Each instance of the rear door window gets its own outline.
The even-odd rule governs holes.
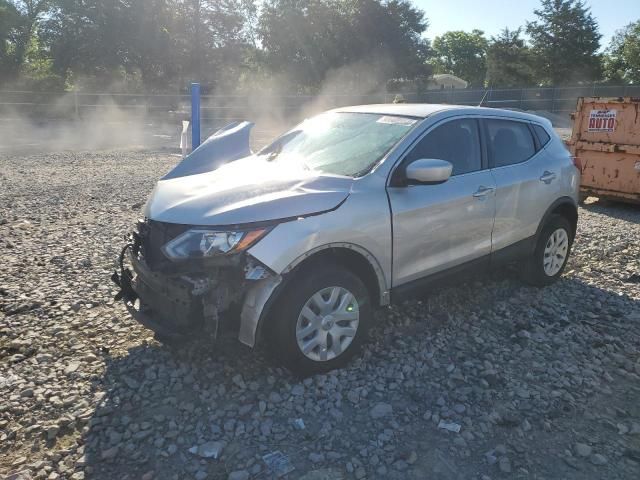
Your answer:
[[[535,155],[536,151],[534,139],[528,125],[523,122],[505,120],[485,119],[488,138],[488,145],[490,164],[493,168],[506,166],[521,163]]]
[[[405,164],[420,159],[439,159],[449,161],[453,166],[452,175],[458,175],[481,170],[482,162],[477,121],[473,119],[459,119],[450,121],[437,127],[422,138],[406,157]]]

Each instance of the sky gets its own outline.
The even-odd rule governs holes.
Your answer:
[[[462,30],[469,31],[475,28],[485,31],[487,37],[497,35],[505,26],[512,30],[534,19],[533,10],[539,7],[540,0],[413,0],[413,3],[425,12],[430,24],[426,37],[431,39],[449,30]],[[640,0],[585,0],[586,5],[591,7],[591,12],[598,23],[603,37],[601,41],[604,48],[608,45],[615,31],[640,18]]]

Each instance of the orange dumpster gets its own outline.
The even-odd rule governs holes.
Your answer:
[[[573,115],[574,122],[572,135],[568,145],[571,152],[577,159],[582,171],[581,180],[581,195],[584,199],[588,195],[640,204],[640,98],[615,98],[586,97],[578,99],[577,110]]]

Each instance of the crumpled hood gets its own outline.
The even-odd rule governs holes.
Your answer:
[[[282,219],[313,214],[334,209],[347,198],[354,180],[347,177],[324,175],[312,171],[297,169],[290,164],[281,164],[267,161],[265,156],[251,156],[226,164],[211,172],[163,180],[158,182],[145,207],[145,216],[150,219],[163,222],[196,225],[233,225]]]

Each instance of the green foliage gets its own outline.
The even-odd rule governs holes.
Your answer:
[[[50,6],[48,0],[19,0],[14,1],[0,0],[0,80],[4,83],[15,83],[20,81],[20,88],[34,88],[39,89],[58,88],[61,80],[51,73],[51,63],[46,56],[43,48],[40,44],[37,33],[39,22]]]
[[[60,90],[63,86],[64,82],[62,76],[55,74],[53,70],[53,60],[47,56],[45,51],[40,44],[39,37],[34,30],[26,47],[23,63],[20,70],[21,84],[21,89],[43,91]]]
[[[633,23],[617,33],[605,55],[599,54],[600,38],[598,26],[582,0],[542,0],[534,21],[526,25],[529,43],[522,38],[522,29],[506,30],[488,41],[481,30],[448,32],[434,40],[432,47],[424,36],[429,24],[424,12],[413,5],[411,0],[0,0],[0,87],[15,86],[37,89],[70,89],[133,92],[162,92],[184,90],[192,80],[201,82],[205,92],[215,91],[248,93],[267,88],[283,93],[351,90],[362,93],[396,85],[412,91],[427,89],[431,72],[453,74],[466,80],[471,87],[518,87],[536,84],[553,85],[597,81],[603,78],[610,82],[640,83],[640,22]]]
[[[39,20],[47,11],[49,7],[49,0],[19,0],[14,3],[21,16],[21,21],[15,43],[15,55],[18,62],[21,66],[26,60],[26,54],[36,32]]]
[[[542,0],[540,9],[534,10],[537,20],[527,23],[526,30],[530,37],[535,58],[534,66],[537,80],[543,84],[551,85],[574,84],[578,82],[589,82],[597,80],[601,77],[601,59],[599,53],[601,35],[598,31],[598,26],[590,11],[581,0]]]
[[[60,74],[71,71],[78,78],[84,78],[94,88],[131,89],[143,84],[147,90],[164,90],[186,85],[190,80],[199,79],[206,87],[213,88],[225,81],[232,82],[239,73],[247,49],[244,12],[255,8],[253,0],[56,0],[50,16],[44,23],[43,33],[54,60],[54,69]]]
[[[21,14],[14,5],[6,0],[0,0],[0,81],[6,81],[13,78],[17,74],[22,60],[18,57],[18,45],[23,27],[24,20]]]
[[[421,36],[428,26],[422,11],[415,8],[406,0],[390,0],[383,2],[375,0],[267,0],[259,20],[259,34],[268,67],[273,71],[287,76],[293,85],[317,87],[324,81],[329,73],[341,68],[355,65],[350,75],[356,83],[362,82],[362,76],[379,74],[382,80],[391,77],[411,77],[428,72],[425,63],[428,53],[428,42]]]
[[[474,29],[472,32],[456,31],[447,32],[443,35],[434,39],[433,46],[435,56],[431,62],[436,72],[453,74],[468,82],[473,87],[484,87],[487,70],[486,57],[488,44],[483,31]]]
[[[612,40],[607,52],[604,65],[605,77],[608,81],[618,83],[622,82],[636,84],[640,84],[640,21],[636,21],[616,33]]]
[[[529,86],[535,84],[535,76],[533,68],[533,56],[530,49],[521,37],[521,29],[511,31],[505,28],[497,37],[492,37],[487,52],[487,82],[489,86],[499,88],[520,87]]]

